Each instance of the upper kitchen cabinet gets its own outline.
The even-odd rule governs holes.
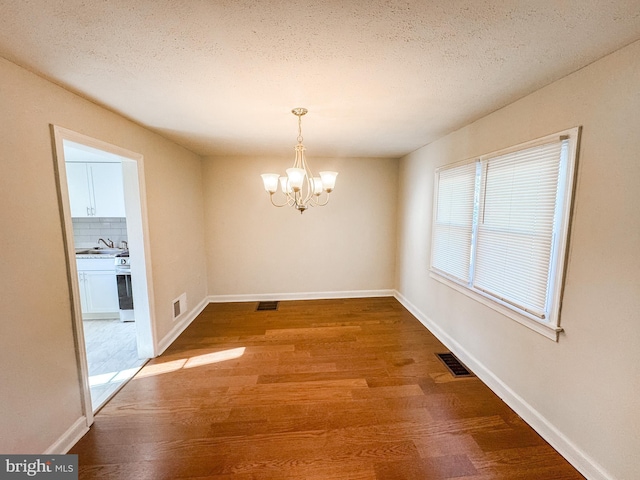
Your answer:
[[[69,197],[70,197],[71,217],[125,217],[124,195],[122,175],[122,167],[120,163],[76,162],[66,162],[66,167]]]

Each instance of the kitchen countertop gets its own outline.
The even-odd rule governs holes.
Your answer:
[[[115,253],[111,254],[76,254],[76,258],[89,259],[94,259],[115,258],[116,254],[118,253]]]
[[[112,252],[106,253],[108,252],[101,253],[93,252],[89,252],[90,248],[76,248],[75,252],[76,258],[88,259],[113,258],[117,255],[126,251],[123,249],[118,249]]]

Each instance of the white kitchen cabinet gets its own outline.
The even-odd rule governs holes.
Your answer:
[[[119,304],[114,260],[111,256],[107,258],[93,259],[77,259],[82,314],[84,319],[111,318],[119,318]]]
[[[72,217],[125,217],[124,195],[122,175],[122,167],[120,163],[76,162],[66,162],[66,166],[68,187]]]
[[[91,216],[91,208],[92,202],[87,173],[86,163],[75,163],[67,162],[65,166],[66,168],[68,189],[70,201],[71,217],[84,217]]]
[[[122,168],[121,163],[89,163],[88,166],[92,173],[91,178],[92,178],[96,215],[100,217],[126,217],[125,210]]]

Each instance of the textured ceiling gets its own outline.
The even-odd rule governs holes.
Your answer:
[[[291,155],[297,134],[296,118],[289,111],[298,105],[310,109],[302,122],[308,156],[401,156],[429,142],[570,73],[640,38],[640,0],[444,0],[422,1],[367,0],[360,1],[140,0],[0,0],[0,55],[153,130],[202,155]]]

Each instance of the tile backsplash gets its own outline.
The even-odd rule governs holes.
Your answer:
[[[116,247],[120,247],[122,241],[127,241],[126,218],[118,218],[96,217],[94,218],[72,218],[74,236],[74,240],[76,248],[85,248],[96,247],[100,238],[112,240]]]

